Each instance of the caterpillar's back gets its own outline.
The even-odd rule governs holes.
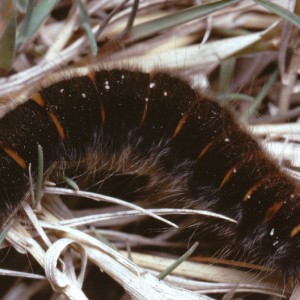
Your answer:
[[[56,161],[76,159],[82,157],[92,148],[96,151],[105,151],[104,158],[111,153],[115,155],[129,146],[135,154],[135,160],[155,161],[155,172],[166,181],[154,182],[164,192],[166,196],[176,194],[171,187],[180,186],[182,205],[198,208],[205,207],[225,214],[237,220],[238,224],[234,233],[234,241],[252,262],[260,262],[279,270],[285,275],[294,277],[299,275],[300,267],[300,228],[299,195],[297,186],[292,179],[280,171],[279,167],[263,152],[257,142],[236,123],[230,113],[215,102],[203,96],[182,79],[164,72],[156,71],[149,73],[119,69],[92,72],[85,76],[75,76],[50,85],[33,94],[27,101],[5,115],[0,121],[0,206],[2,226],[21,201],[29,187],[28,178],[28,168],[31,163],[33,174],[37,170],[38,144],[42,146],[46,168]]]

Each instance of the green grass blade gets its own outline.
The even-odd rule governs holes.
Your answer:
[[[173,263],[162,272],[158,275],[158,279],[161,280],[162,280],[167,276],[176,268],[183,262],[187,260],[192,254],[195,251],[199,244],[199,242],[196,242],[188,251]]]
[[[25,14],[27,7],[27,1],[25,0],[16,0],[15,2],[19,11],[24,14]]]
[[[277,68],[269,78],[266,84],[262,89],[255,99],[255,101],[251,104],[249,108],[246,112],[242,117],[242,121],[246,121],[258,108],[269,91],[271,87],[272,87],[276,80],[279,73]]]
[[[66,183],[73,189],[77,191],[81,190],[79,188],[79,187],[76,182],[72,179],[64,175],[62,176],[62,180]]]
[[[214,12],[238,2],[242,0],[223,0],[219,1],[210,3],[196,6],[182,10],[173,14],[168,15],[133,27],[129,34],[129,39],[130,41],[147,37],[165,29],[191,21],[198,18],[206,16]]]
[[[34,7],[34,0],[29,0],[26,8],[25,15],[23,22],[19,25],[17,35],[17,45],[19,45],[19,36],[25,36],[26,33],[28,29],[32,15]]]
[[[256,3],[264,7],[270,11],[283,18],[290,22],[299,28],[300,28],[300,17],[288,10],[283,7],[276,4],[268,0],[255,0]]]
[[[99,230],[97,230],[94,226],[90,226],[91,234],[92,232],[95,238],[96,238],[103,243],[113,249],[117,251],[118,251],[118,248],[113,245],[108,239],[99,232]]]
[[[41,146],[41,145],[38,144],[38,166],[37,179],[35,192],[35,196],[36,204],[40,202],[41,197],[42,193],[43,180],[44,172],[44,159],[43,150]]]
[[[230,85],[233,79],[234,71],[236,62],[236,58],[232,57],[231,57],[223,61],[222,62],[220,67],[219,82],[219,91],[222,93],[228,92],[230,88]]]
[[[98,49],[96,40],[91,28],[90,23],[90,19],[87,11],[81,0],[78,0],[76,1],[79,9],[80,14],[81,24],[82,27],[85,31],[88,37],[88,38],[92,52],[92,53],[95,57],[97,54]]]
[[[29,1],[25,18],[20,24],[18,28],[17,35],[17,47],[18,47],[24,42],[28,39],[32,37],[37,29],[41,24],[47,17],[55,6],[59,1],[60,0],[48,0],[46,1],[40,1],[38,5],[34,7],[34,1]]]
[[[82,27],[85,31],[88,37],[88,38],[92,52],[93,56],[96,56],[97,54],[98,48],[96,40],[91,28],[89,24],[87,23],[82,23]]]
[[[254,101],[254,98],[250,96],[245,94],[235,93],[220,93],[216,96],[216,100],[222,102],[239,101]]]
[[[16,10],[13,9],[7,23],[6,27],[3,32],[2,36],[0,38],[0,74],[5,73],[10,70],[14,61],[15,54],[16,38],[16,14],[17,16]]]
[[[2,244],[6,237],[8,232],[10,229],[12,225],[12,221],[10,220],[11,221],[7,223],[4,227],[0,233],[0,245]]]

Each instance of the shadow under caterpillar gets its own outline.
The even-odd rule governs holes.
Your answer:
[[[182,79],[157,70],[150,73],[120,69],[92,71],[87,75],[74,77],[56,82],[35,93],[25,102],[9,112],[0,121],[0,225],[3,227],[9,215],[17,208],[29,188],[28,169],[30,163],[34,174],[37,170],[38,144],[43,148],[45,168],[49,168],[56,161],[79,159],[87,155],[92,148],[104,162],[111,155],[118,156],[125,166],[122,170],[133,171],[151,169],[150,183],[145,179],[141,186],[159,187],[160,194],[176,201],[179,189],[182,205],[197,208],[207,208],[224,214],[238,221],[233,233],[234,240],[232,244],[238,245],[239,251],[245,253],[249,261],[262,263],[279,271],[286,277],[298,278],[300,271],[300,221],[299,194],[297,184],[274,163],[253,138],[240,127],[228,111],[215,102],[206,98]],[[158,178],[151,181],[151,176]]]

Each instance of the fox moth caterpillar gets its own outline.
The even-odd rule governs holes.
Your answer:
[[[184,80],[167,72],[156,70],[149,73],[119,68],[117,69],[92,71],[84,76],[75,75],[44,87],[32,94],[29,99],[6,114],[0,121],[0,199],[1,227],[5,224],[7,218],[17,207],[29,188],[28,169],[30,164],[33,175],[37,171],[38,145],[43,148],[45,168],[49,168],[55,162],[79,158],[88,154],[91,148],[104,157],[110,154],[115,156],[129,147],[134,160],[152,160],[154,165],[152,177],[159,177],[162,182],[154,181],[168,198],[175,200],[177,194],[171,189],[179,185],[182,205],[198,208],[208,208],[239,221],[233,234],[234,242],[251,262],[259,262],[278,270],[288,277],[295,277],[299,274],[300,260],[300,231],[299,194],[297,184],[277,166],[261,148],[257,142],[236,122],[230,113],[216,102],[209,99],[193,88]],[[146,186],[150,182],[146,180],[141,186]]]

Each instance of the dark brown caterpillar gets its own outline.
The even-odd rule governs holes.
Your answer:
[[[137,159],[146,160],[157,153],[155,168],[170,181],[180,178],[180,186],[187,206],[198,207],[206,207],[222,213],[238,221],[234,237],[234,242],[251,262],[263,263],[280,271],[286,276],[298,277],[300,269],[300,219],[299,200],[300,196],[296,182],[280,171],[279,167],[268,158],[254,139],[249,136],[234,120],[230,113],[215,102],[204,97],[183,80],[164,72],[156,71],[149,74],[138,71],[131,71],[120,69],[94,71],[85,76],[79,76],[57,82],[32,95],[27,101],[5,115],[0,121],[0,197],[1,227],[5,222],[8,216],[19,204],[28,188],[28,165],[32,164],[32,173],[37,172],[38,144],[43,148],[45,164],[47,168],[55,161],[77,159],[84,156],[91,147],[95,150],[116,153],[125,147],[131,147]]]

